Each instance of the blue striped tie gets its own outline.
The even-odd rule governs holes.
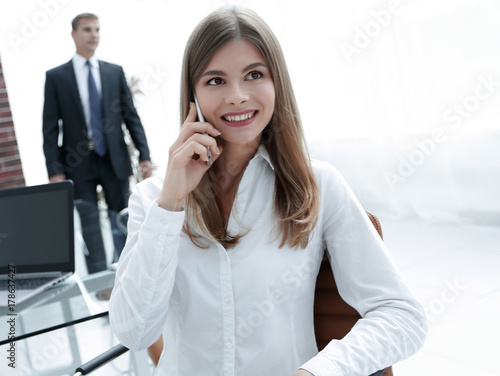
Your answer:
[[[90,120],[92,132],[93,150],[94,148],[95,153],[102,157],[106,154],[106,144],[105,142],[102,124],[102,119],[103,119],[101,102],[100,98],[95,81],[92,74],[91,65],[90,61],[87,60],[86,64],[89,68],[88,81],[88,85],[90,108]]]

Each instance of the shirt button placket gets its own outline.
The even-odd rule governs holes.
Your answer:
[[[235,329],[234,306],[232,296],[233,294],[231,269],[229,257],[226,250],[221,246],[219,244],[220,266],[221,301],[221,307],[223,315],[224,347],[224,376],[231,376],[235,374]]]

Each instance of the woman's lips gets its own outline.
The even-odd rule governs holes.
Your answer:
[[[245,126],[250,124],[254,121],[258,111],[254,110],[248,110],[250,111],[238,112],[228,113],[221,116],[222,121],[227,125],[231,127],[240,127]]]

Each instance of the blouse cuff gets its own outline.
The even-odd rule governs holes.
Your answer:
[[[151,206],[144,222],[143,227],[150,228],[150,226],[158,230],[162,233],[166,235],[174,235],[179,234],[182,229],[184,223],[185,215],[185,211],[169,211],[162,208],[154,201]]]
[[[337,364],[334,363],[330,360],[325,357],[320,353],[314,357],[298,368],[303,369],[311,373],[315,376],[343,376],[341,371]]]

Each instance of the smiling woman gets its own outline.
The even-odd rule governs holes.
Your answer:
[[[224,155],[232,153],[231,159],[235,160],[241,153],[241,147],[257,149],[260,143],[261,133],[269,123],[274,111],[275,94],[273,78],[265,63],[265,59],[256,47],[247,40],[236,40],[222,47],[209,62],[205,71],[195,85],[195,89],[203,112],[207,121],[221,132],[219,145],[222,145],[225,151]]]
[[[262,19],[249,9],[222,8],[208,15],[192,33],[185,49],[181,91],[182,124],[178,138],[170,148],[170,157],[165,177],[149,179],[136,186],[130,200],[127,243],[120,259],[110,306],[110,322],[119,340],[133,350],[145,349],[155,343],[164,349],[156,370],[158,375],[232,375],[323,376],[336,374],[379,375],[383,369],[417,351],[425,338],[426,328],[423,309],[411,295],[364,211],[338,172],[331,165],[310,159],[305,145],[301,122],[284,58],[277,39]],[[340,295],[363,317],[343,340],[332,340],[319,354],[315,339],[313,309],[315,283],[326,246]],[[193,102],[195,92],[205,121],[200,120]],[[207,165],[208,149],[212,155],[212,165]],[[165,327],[164,342],[157,343]]]
[[[220,162],[215,164],[201,179],[199,185],[192,190],[186,198],[187,216],[195,219],[197,226],[205,230],[206,235],[213,236],[225,246],[236,245],[241,235],[229,233],[227,227],[232,205],[244,168],[260,144],[265,144],[272,163],[277,166],[274,207],[281,219],[282,245],[288,242],[293,246],[306,244],[308,235],[314,226],[318,203],[315,182],[306,150],[301,122],[284,56],[279,43],[270,29],[253,13],[238,15],[238,22],[227,23],[228,19],[221,13],[212,13],[212,23],[201,23],[192,33],[185,50],[181,94],[181,113],[187,116],[194,89],[199,97],[203,113],[221,135],[219,145],[223,151]],[[241,116],[248,113],[254,115],[236,125],[223,116]],[[186,220],[185,230],[194,241],[196,236],[190,229],[190,220]]]

